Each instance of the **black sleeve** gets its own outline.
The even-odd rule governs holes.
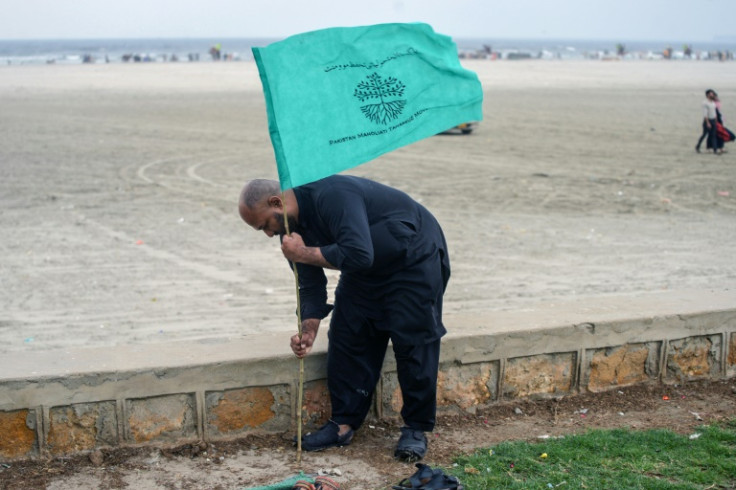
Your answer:
[[[327,303],[327,293],[326,289],[327,281],[323,268],[302,264],[297,264],[297,269],[299,277],[299,292],[301,307],[301,316],[302,320],[315,318],[322,319],[326,317],[331,311],[333,306]]]
[[[350,272],[363,270],[372,266],[374,258],[374,252],[365,200],[356,192],[343,189],[334,189],[328,196],[322,195],[317,205],[318,212],[328,227],[335,241],[330,244],[320,247],[323,257],[331,264],[341,271]]]

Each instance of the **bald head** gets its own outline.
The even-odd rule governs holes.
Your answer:
[[[263,179],[255,179],[248,182],[241,191],[238,208],[240,216],[246,224],[259,231],[263,231],[268,236],[282,235],[286,233],[284,213],[288,210],[288,223],[292,228],[296,226],[298,214],[298,206],[292,190],[287,190],[282,195],[278,181]]]
[[[258,205],[267,201],[269,197],[280,195],[280,186],[277,181],[268,179],[254,179],[246,183],[240,194],[239,207],[245,207],[250,210],[255,209]]]

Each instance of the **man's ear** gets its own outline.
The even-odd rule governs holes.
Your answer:
[[[283,205],[282,199],[278,196],[272,196],[268,198],[268,202],[269,206],[270,207],[278,209],[282,209]]]

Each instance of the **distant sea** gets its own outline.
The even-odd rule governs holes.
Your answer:
[[[85,62],[96,63],[134,61],[166,62],[175,61],[211,61],[210,48],[219,44],[222,58],[237,61],[252,61],[251,46],[265,46],[280,39],[276,38],[250,38],[190,39],[101,39],[67,40],[0,40],[0,64],[43,64],[48,63],[73,64]],[[717,52],[728,53],[736,52],[736,39],[727,38],[721,41],[695,43],[666,41],[584,40],[536,40],[478,38],[472,39],[454,38],[462,57],[490,57],[494,52],[496,58],[597,59],[615,55],[619,43],[625,46],[626,57],[639,59],[644,58],[661,58],[665,49],[670,48],[673,59],[685,57],[685,44],[691,46],[692,57],[705,58],[717,56]]]

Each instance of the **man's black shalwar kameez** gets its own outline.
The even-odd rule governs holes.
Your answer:
[[[447,246],[440,226],[430,212],[403,192],[366,179],[346,176],[333,176],[294,189],[299,211],[297,230],[307,246],[319,247],[324,258],[342,272],[335,293],[335,303],[329,331],[328,364],[328,384],[332,405],[332,421],[358,429],[368,412],[389,339],[392,341],[403,398],[402,416],[407,427],[425,431],[433,431],[436,408],[436,390],[440,340],[446,331],[442,321],[442,299],[450,274]],[[322,268],[298,263],[302,319],[323,318],[332,310],[327,303],[326,278]]]

